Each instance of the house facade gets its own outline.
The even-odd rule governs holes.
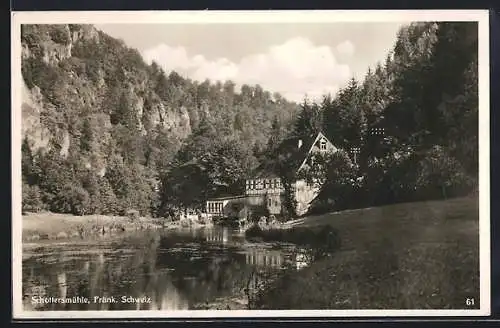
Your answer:
[[[244,203],[247,207],[252,208],[259,207],[264,208],[272,215],[277,215],[282,214],[285,197],[285,190],[283,182],[280,177],[280,172],[276,172],[273,168],[262,166],[256,170],[254,174],[245,181],[245,195],[231,198],[217,199],[207,200],[207,213],[220,214],[225,214],[224,210],[230,202]],[[282,144],[281,151],[289,154],[290,165],[291,169],[298,173],[303,170],[311,167],[317,154],[334,153],[338,150],[323,133],[319,132],[317,135],[301,138],[288,139]],[[291,183],[291,186],[296,204],[296,212],[298,216],[306,214],[311,203],[319,193],[320,189],[317,185],[311,185],[301,178]]]
[[[285,190],[280,178],[273,174],[266,174],[262,176],[256,176],[246,180],[245,193],[248,205],[253,206],[263,206],[268,210],[269,214],[276,215],[281,213],[282,207],[282,203]]]
[[[241,195],[237,196],[233,196],[217,198],[210,199],[206,201],[205,209],[206,213],[212,216],[218,217],[239,216],[241,211],[245,206],[247,202],[245,195]]]

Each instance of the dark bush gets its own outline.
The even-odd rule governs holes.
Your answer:
[[[65,25],[53,25],[50,27],[52,27],[49,33],[51,38],[55,43],[62,44],[69,44],[71,40],[69,30],[67,30]]]
[[[23,184],[22,189],[22,212],[38,212],[42,210],[44,206],[41,195],[40,189],[36,186],[31,186],[27,184]]]
[[[81,215],[88,214],[91,203],[89,194],[82,186],[67,185],[63,187],[61,191],[57,193],[51,203],[51,210],[55,212],[66,213],[77,215]]]
[[[140,216],[140,214],[138,210],[132,209],[130,209],[125,212],[126,216],[131,220],[137,220]]]

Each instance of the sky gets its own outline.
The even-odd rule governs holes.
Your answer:
[[[278,92],[290,100],[300,102],[306,96],[313,101],[328,93],[335,94],[337,90],[345,85],[350,78],[362,79],[368,69],[383,61],[394,45],[397,33],[402,24],[398,22],[374,23],[344,22],[342,23],[287,23],[201,24],[122,24],[96,25],[96,27],[111,36],[125,41],[128,46],[138,49],[147,63],[156,62],[167,72],[174,70],[184,76],[200,82],[208,78],[213,81],[233,80],[239,88],[242,84],[258,84],[270,92]]]

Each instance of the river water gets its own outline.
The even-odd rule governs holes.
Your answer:
[[[23,252],[23,302],[25,310],[175,310],[202,309],[247,309],[249,301],[259,288],[263,288],[285,270],[296,270],[308,264],[301,260],[305,250],[289,244],[277,243],[254,243],[247,241],[241,233],[228,228],[215,227],[178,231],[144,232],[119,238],[85,241],[70,241],[60,244],[49,243]]]

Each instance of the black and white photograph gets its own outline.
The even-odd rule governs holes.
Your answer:
[[[238,317],[478,316],[490,314],[489,185],[489,40],[488,11],[367,11],[165,12],[13,12],[12,35],[13,309],[15,318]]]

